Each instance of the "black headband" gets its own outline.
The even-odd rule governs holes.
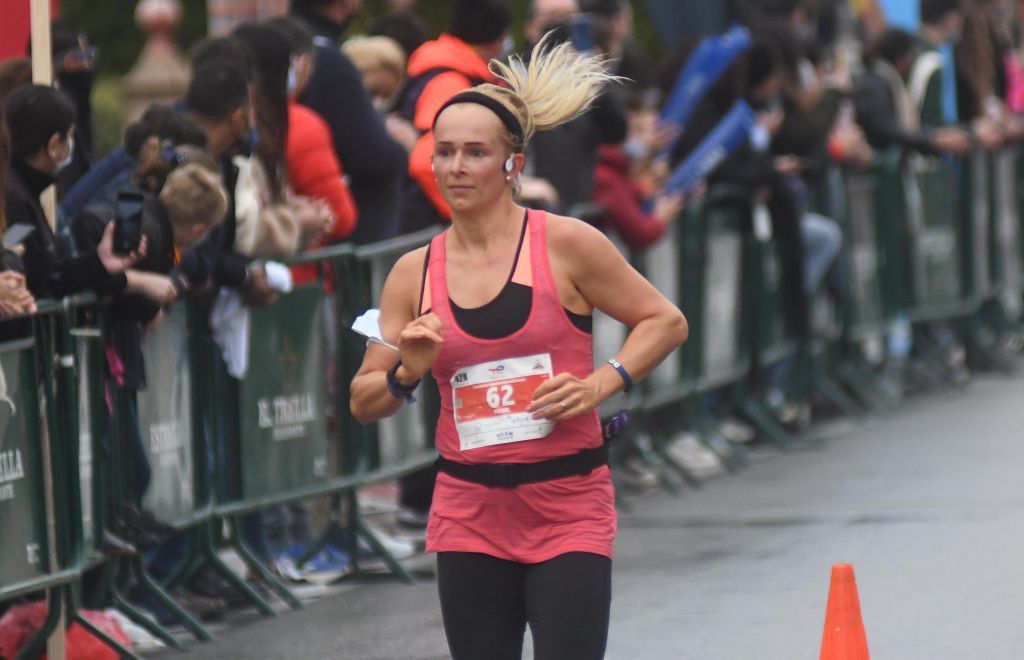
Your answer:
[[[495,114],[513,137],[516,152],[521,152],[523,148],[524,134],[523,129],[519,121],[515,116],[504,104],[485,94],[472,90],[467,90],[452,97],[442,105],[435,116],[432,128],[436,127],[437,119],[444,110],[452,105],[462,103],[474,103],[487,108]]]

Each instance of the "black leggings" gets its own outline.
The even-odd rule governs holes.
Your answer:
[[[600,555],[580,552],[567,553],[542,563],[524,564],[477,553],[440,552],[437,558],[439,595],[446,634],[453,660],[521,660],[526,623],[530,624],[536,660],[598,660],[603,658],[607,640],[611,594],[611,559]]]

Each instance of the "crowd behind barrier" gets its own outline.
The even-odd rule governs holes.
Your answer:
[[[431,464],[435,456],[430,444],[436,404],[429,395],[391,421],[362,427],[347,414],[347,387],[359,361],[364,339],[349,330],[354,317],[376,302],[384,276],[397,256],[429,240],[431,231],[364,247],[344,245],[305,255],[296,261],[319,265],[320,279],[286,294],[253,317],[249,350],[250,370],[240,382],[229,378],[209,334],[203,301],[175,304],[158,330],[146,337],[144,351],[151,373],[162,375],[139,401],[138,415],[154,476],[144,504],[162,519],[193,534],[189,554],[172,582],[212,561],[267,615],[274,613],[266,601],[217,557],[225,542],[234,545],[294,608],[300,603],[247,549],[237,526],[239,515],[272,505],[330,494],[347,501],[348,529],[359,530],[357,488]],[[42,304],[22,337],[4,343],[0,360],[4,378],[4,431],[0,462],[5,528],[2,597],[5,601],[46,590],[52,612],[75,613],[82,575],[98,567],[107,573],[112,600],[172,646],[179,643],[119,595],[118,572],[145,571],[140,559],[109,558],[97,550],[105,514],[95,503],[128,488],[117,424],[126,422],[126,406],[115,404],[113,443],[104,450],[97,441],[96,406],[106,405],[110,391],[95,367],[105,330],[103,305],[83,298]],[[962,161],[962,184],[951,191],[951,205],[919,204],[928,179],[893,155],[871,171],[845,174],[847,248],[842,255],[851,283],[849,294],[830,308],[840,332],[828,345],[823,367],[866,405],[872,405],[871,387],[881,393],[883,357],[866,344],[883,344],[894,319],[962,321],[968,333],[985,305],[995,305],[1003,328],[1019,328],[1022,288],[1017,151],[1010,149]],[[696,485],[701,480],[665,451],[666,443],[679,428],[691,427],[731,470],[743,466],[743,448],[723,438],[716,424],[731,408],[784,450],[795,439],[769,414],[763,393],[765,372],[789,354],[802,352],[781,333],[773,239],[742,231],[760,203],[745,191],[712,187],[701,201],[689,207],[658,247],[636,259],[636,264],[690,314],[691,342],[626,400],[610,401],[605,413],[627,405],[636,415],[617,453],[639,452],[660,466]],[[595,322],[596,361],[618,344],[624,330],[610,319]],[[885,238],[898,218],[907,218],[907,240],[895,246]],[[181,619],[201,640],[210,638],[202,625],[182,610]],[[337,346],[335,383],[327,384],[328,345]],[[909,299],[892,295],[907,288],[898,281],[904,264],[911,264]],[[30,657],[57,620],[56,613],[21,657]],[[336,282],[333,293],[325,293],[323,278],[328,262]],[[218,530],[232,522],[232,535],[225,541]],[[154,592],[170,587],[152,582]],[[989,180],[977,173],[998,172]],[[394,561],[397,574],[409,575]],[[712,407],[707,397],[721,395]]]
[[[61,255],[83,267],[36,280],[74,294],[59,300],[10,298],[8,278],[0,284],[0,616],[22,602],[45,598],[47,619],[15,657],[39,657],[52,630],[75,622],[125,658],[138,655],[83,613],[112,606],[168,646],[182,648],[169,626],[178,622],[199,641],[213,638],[196,611],[182,604],[180,587],[214,579],[238,597],[237,603],[275,617],[274,598],[295,609],[303,606],[266,550],[266,512],[322,507],[322,523],[288,560],[296,572],[340,548],[355,572],[377,558],[400,580],[415,579],[360,504],[367,486],[431,474],[439,396],[429,376],[398,415],[363,426],[349,412],[349,386],[362,360],[366,338],[351,329],[356,318],[379,303],[385,279],[400,256],[429,242],[444,224],[383,240],[376,234],[399,220],[372,216],[409,198],[403,161],[395,179],[386,164],[430,141],[397,116],[378,115],[374,107],[401,100],[399,75],[384,86],[371,41],[350,49],[356,66],[329,46],[342,32],[306,7],[292,12],[308,23],[316,39],[284,22],[284,37],[265,25],[243,28],[239,36],[265,45],[253,66],[255,107],[248,125],[243,48],[230,39],[206,45],[194,74],[219,90],[234,86],[236,101],[219,105],[191,89],[183,109],[157,108],[142,135],[85,176],[143,186],[147,176],[160,179],[203,159],[202,142],[224,169],[226,197],[231,202],[231,227],[203,228],[220,240],[241,226],[254,244],[299,246],[271,258],[292,267],[296,283],[276,293],[248,289],[268,273],[260,255],[209,252],[210,240],[178,255],[188,225],[161,194],[169,234],[160,249],[170,271],[166,280],[134,279],[99,271],[87,249]],[[817,118],[787,99],[795,119],[785,124],[770,88],[774,72],[741,58],[770,53],[761,36],[736,27],[698,45],[675,90],[699,89],[702,99],[674,93],[662,114],[675,128],[656,136],[657,103],[640,100],[621,117],[611,96],[602,119],[609,135],[629,121],[628,140],[598,145],[595,199],[614,199],[615,204],[559,207],[560,190],[536,176],[522,178],[523,200],[600,225],[639,271],[687,315],[690,339],[637,387],[602,404],[605,420],[628,408],[632,419],[610,448],[619,507],[643,506],[633,492],[656,486],[673,493],[701,485],[709,465],[733,474],[748,465],[748,442],[764,442],[784,452],[806,440],[810,420],[837,414],[857,419],[891,409],[907,395],[961,386],[971,370],[1015,371],[1024,341],[1024,248],[1022,126],[1009,126],[998,149],[977,136],[962,149],[919,148],[923,138],[890,141],[867,157],[857,154],[864,137],[829,89],[816,102],[833,106],[827,157],[771,153],[767,145],[797,138]],[[112,348],[126,345],[121,292],[170,302],[142,338],[138,366]],[[793,272],[810,271],[812,238],[798,238],[811,211],[842,235],[836,254],[794,299]],[[271,118],[293,113],[301,102],[324,117],[302,120],[316,163],[274,151]],[[616,354],[628,330],[596,311],[593,322],[595,368]],[[288,187],[331,179],[332,207],[349,195],[342,164],[352,187],[345,222]],[[33,163],[88,162],[81,145],[59,131]],[[332,106],[333,85],[355,85],[360,73],[372,95]],[[528,35],[569,19],[538,0]],[[577,144],[592,125],[564,126],[551,145]],[[635,66],[622,44],[605,35],[595,45]],[[480,45],[471,31],[447,36],[447,49]],[[670,147],[692,119],[689,156]],[[240,291],[244,313],[227,313],[226,291]],[[624,173],[627,200],[601,185]],[[183,296],[179,278],[213,281]],[[107,272],[114,261],[97,235],[96,254]],[[781,198],[800,200],[789,226]],[[53,241],[64,245],[75,228],[66,223]],[[289,175],[268,184],[275,160]],[[793,320],[806,296],[807,328]],[[744,178],[763,161],[772,172]],[[591,12],[622,3],[587,2]],[[430,69],[427,84],[452,72]],[[793,239],[805,242],[809,255],[793,251]],[[145,388],[132,381],[133,368],[145,375]],[[228,550],[247,567],[224,561]],[[572,171],[573,187],[588,173]],[[112,203],[115,186],[100,191]]]

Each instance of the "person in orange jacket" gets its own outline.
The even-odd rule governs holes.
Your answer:
[[[450,211],[439,190],[431,166],[433,149],[432,122],[438,110],[452,96],[481,83],[497,81],[486,63],[502,53],[512,15],[505,0],[454,0],[447,30],[435,40],[426,42],[411,55],[408,66],[408,83],[397,104],[400,115],[411,121],[422,136],[410,155],[409,174],[414,185],[409,185],[404,201],[401,232],[413,231],[450,217]]]

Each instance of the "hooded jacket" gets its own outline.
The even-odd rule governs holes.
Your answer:
[[[450,210],[442,196],[431,168],[431,159],[434,143],[431,131],[435,115],[444,103],[454,95],[483,82],[497,83],[487,64],[466,42],[443,32],[436,40],[425,43],[411,55],[407,69],[407,90],[416,88],[417,80],[431,76],[415,99],[410,118],[422,135],[410,156],[409,167],[410,177],[440,216],[445,219],[450,218]]]

